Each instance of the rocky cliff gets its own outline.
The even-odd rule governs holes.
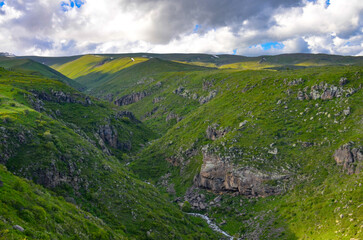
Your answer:
[[[282,189],[277,185],[273,186],[268,184],[271,182],[287,179],[287,176],[272,173],[262,172],[255,168],[249,167],[241,167],[235,166],[227,160],[228,159],[217,155],[208,149],[208,145],[202,149],[203,153],[203,163],[199,174],[194,179],[194,184],[198,187],[209,189],[215,192],[233,192],[250,197],[262,196],[262,197],[280,193]]]
[[[128,105],[139,101],[149,95],[146,91],[142,91],[142,92],[133,93],[128,95],[123,96],[120,98],[115,100],[114,103],[115,105],[120,106]]]

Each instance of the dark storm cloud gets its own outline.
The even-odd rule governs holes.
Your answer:
[[[270,22],[270,14],[276,9],[282,7],[289,7],[301,5],[301,0],[234,0],[225,1],[217,0],[185,0],[181,1],[169,0],[134,0],[129,2],[122,1],[121,6],[127,11],[137,11],[141,14],[151,14],[153,20],[154,26],[150,31],[150,40],[155,43],[165,43],[181,34],[192,32],[197,23],[200,27],[199,32],[202,33],[214,28],[226,26],[231,27],[235,32],[239,29],[244,20],[251,20],[256,27],[267,28]]]
[[[260,55],[268,52],[272,54],[291,52],[326,52],[338,54],[363,54],[362,48],[363,4],[362,0],[350,0],[349,4],[344,0],[333,0],[328,7],[324,0],[184,0],[111,0],[107,1],[87,0],[75,8],[69,0],[6,0],[4,6],[0,8],[0,51],[13,52],[17,54],[35,54],[66,55],[93,52],[148,52],[185,52],[230,53],[237,48],[237,54]],[[264,49],[262,44],[281,43],[283,48]]]

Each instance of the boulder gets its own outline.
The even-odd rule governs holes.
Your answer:
[[[350,115],[351,111],[351,109],[349,106],[347,109],[343,110],[344,115],[346,116]]]
[[[209,91],[209,95],[205,97],[201,97],[199,98],[199,102],[200,104],[204,104],[208,102],[215,97],[216,97],[217,93],[217,92],[218,91],[214,90],[210,92]]]
[[[192,209],[201,210],[205,210],[208,206],[208,204],[206,202],[205,195],[203,194],[201,194],[197,191],[196,191],[195,187],[192,187],[188,189],[184,197],[184,201],[187,202],[189,202],[192,208]]]
[[[239,124],[240,129],[241,128],[245,126],[248,122],[249,121],[245,120]]]
[[[342,77],[339,81],[339,85],[342,86],[347,84],[348,83],[348,79],[344,77]]]
[[[343,171],[347,173],[348,175],[357,174],[360,172],[363,167],[363,147],[361,146],[360,146],[356,148],[352,148],[353,143],[348,143],[343,145],[338,149],[337,149],[333,155],[334,158],[338,166],[342,166],[343,167]]]
[[[13,227],[14,229],[19,231],[24,232],[24,228],[18,225],[14,225]]]
[[[206,137],[209,139],[214,141],[215,140],[226,135],[228,132],[227,128],[222,128],[216,129],[220,126],[218,124],[214,124],[212,125],[207,127],[206,133]]]
[[[173,93],[179,95],[183,93],[184,91],[184,87],[183,86],[179,86],[176,90],[173,91]]]

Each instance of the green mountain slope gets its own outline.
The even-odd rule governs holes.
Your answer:
[[[59,66],[57,65],[52,65],[52,67],[58,71],[63,73],[73,79],[83,76],[87,75],[93,72],[99,72],[104,74],[117,72],[123,69],[131,66],[138,63],[148,60],[147,58],[137,58],[133,59],[129,58],[116,58],[94,55],[85,55],[75,60]]]
[[[78,83],[49,67],[43,64],[41,64],[35,61],[27,59],[23,59],[4,57],[0,57],[0,67],[3,67],[7,69],[11,69],[16,71],[20,71],[28,74],[35,75],[41,75],[47,77],[47,78],[56,79],[67,84],[68,85],[72,87],[81,90],[85,87]]]
[[[208,70],[208,68],[197,66],[189,65],[153,58],[148,60],[144,58],[134,58],[134,62],[129,58],[111,58],[92,56],[84,56],[72,62],[70,62],[55,68],[58,70],[84,85],[87,86],[87,93],[91,93],[99,97],[116,100],[117,98],[129,93],[132,88],[139,82],[143,81],[147,78],[152,78],[155,74],[171,72],[180,72],[204,70]],[[103,94],[105,92],[108,94]]]
[[[57,116],[58,102],[52,107],[52,96],[43,113],[60,121],[80,136],[89,138],[95,147],[103,150],[104,158],[110,161],[126,163],[136,176],[155,185],[162,194],[182,206],[182,210],[203,213],[213,218],[222,229],[240,239],[359,239],[363,237],[362,187],[363,181],[363,132],[362,57],[336,56],[321,54],[290,54],[249,58],[243,56],[195,54],[137,54],[83,56],[55,61],[53,67],[86,86],[88,94],[107,100],[110,104],[103,103],[108,111],[113,108],[125,113],[118,120],[124,121],[125,115],[132,126],[139,125],[140,131],[130,129],[128,135],[118,143],[131,142],[131,150],[124,143],[120,149],[105,134],[112,128],[105,125],[124,124],[106,121],[96,120],[74,120],[70,112],[86,104],[79,104],[74,108],[67,108],[60,111],[66,113]],[[143,236],[126,223],[122,230],[129,236]],[[181,231],[181,223],[169,219],[159,225],[177,226],[176,232]],[[111,183],[95,180],[94,186]],[[30,91],[42,99],[48,99],[38,92]],[[130,58],[142,58],[129,65]],[[106,211],[108,219],[118,219]],[[88,204],[86,209],[98,216]],[[129,112],[133,112],[142,123],[137,121]],[[139,198],[137,194],[129,198],[135,200]],[[202,228],[201,237],[208,233]],[[92,102],[98,102],[94,98],[87,97]],[[104,142],[96,144],[100,137]],[[130,190],[137,192],[139,187]],[[110,113],[117,118],[117,113]]]
[[[248,69],[275,68],[279,69],[296,68],[331,65],[363,65],[363,57],[344,56],[321,54],[286,54],[271,56],[270,55],[254,57],[249,57],[234,55],[185,54],[164,54],[142,53],[129,53],[127,54],[102,54],[96,55],[105,58],[156,58],[171,61],[177,61],[183,63],[209,67]],[[87,55],[82,56],[62,57],[25,57],[33,60],[56,68]]]
[[[133,143],[144,142],[153,134],[129,114],[121,111],[115,107],[88,97],[65,85],[58,81],[4,70],[0,69],[1,73],[0,84],[0,110],[1,134],[0,163],[5,165],[11,172],[31,180],[50,189],[71,202],[101,219],[111,228],[114,233],[137,239],[202,238],[217,238],[216,234],[209,229],[203,221],[184,214],[160,194],[156,188],[133,177],[113,154],[126,153],[130,150],[124,148],[124,138]]]
[[[61,197],[59,197],[40,186],[36,185],[29,181],[15,176],[6,170],[4,166],[0,164],[0,179],[1,183],[0,190],[0,239],[72,239],[76,238],[81,239],[124,239],[123,235],[114,233],[108,226],[99,219],[67,202]],[[17,229],[16,226],[22,227]]]
[[[228,71],[189,73],[164,78],[171,79],[173,86],[160,91],[166,97],[162,102],[152,103],[152,99],[158,98],[158,92],[130,106],[143,110],[146,106],[173,109],[174,114],[178,111],[180,121],[175,121],[166,134],[147,148],[132,162],[131,168],[144,179],[152,179],[162,187],[166,180],[174,186],[176,192],[183,196],[188,187],[192,186],[220,192],[240,194],[249,197],[264,197],[251,201],[242,197],[227,198],[221,207],[210,206],[208,213],[225,222],[224,229],[240,237],[250,238],[257,237],[264,239],[285,238],[332,239],[349,239],[353,237],[362,237],[361,225],[363,220],[361,206],[362,200],[362,173],[347,175],[341,173],[342,167],[336,165],[332,154],[341,146],[351,141],[355,147],[362,146],[363,129],[362,86],[362,67],[326,67],[282,72],[260,71],[248,71],[242,72]],[[204,104],[199,103],[201,97],[207,96],[216,91],[216,96]],[[362,168],[363,162],[356,162],[355,168]],[[193,99],[194,93],[200,97]],[[254,222],[250,219],[261,219]]]

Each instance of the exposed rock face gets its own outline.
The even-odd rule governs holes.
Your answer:
[[[207,127],[206,134],[207,138],[214,141],[215,140],[221,137],[222,137],[228,133],[228,129],[226,128],[222,128],[216,129],[220,126],[218,124],[214,124],[212,125]]]
[[[289,82],[288,85],[288,86],[292,86],[304,83],[304,80],[301,78],[297,79],[295,79]]]
[[[110,125],[104,125],[99,127],[98,133],[100,137],[104,142],[112,147],[117,149],[130,151],[131,149],[131,143],[129,142],[123,143],[118,140],[118,134],[117,130],[114,126]]]
[[[257,196],[266,196],[279,193],[282,190],[277,186],[275,187],[267,185],[266,182],[270,180],[281,180],[287,177],[280,175],[263,173],[255,168],[247,167],[239,168],[228,162],[228,160],[209,152],[207,147],[203,147],[203,162],[200,173],[195,177],[194,182],[196,186],[212,190],[216,192],[236,192],[240,194],[252,197]]]
[[[123,119],[121,118],[126,117],[128,118],[132,121],[136,122],[140,122],[134,115],[132,112],[128,111],[122,111],[118,112],[115,116],[116,119]]]
[[[28,91],[32,93],[33,97],[27,96],[28,99],[34,108],[36,110],[40,112],[45,110],[43,106],[44,105],[43,101],[62,103],[76,103],[81,104],[85,106],[92,105],[92,101],[91,100],[88,96],[84,97],[80,94],[74,93],[68,93],[61,91],[53,90],[53,88],[50,92],[46,92],[44,91],[40,92],[35,90],[30,90]]]
[[[310,90],[310,94],[307,88],[299,91],[297,95],[297,99],[302,100],[307,100],[311,99],[315,100],[319,99],[326,100],[330,100],[334,98],[338,98],[343,97],[343,96],[348,97],[356,92],[358,90],[351,88],[345,89],[341,87],[339,87],[325,83],[321,82],[320,84],[313,85]],[[347,81],[344,80],[340,85],[343,86],[343,82]]]
[[[169,113],[166,118],[166,122],[170,121],[171,120],[176,119],[177,122],[179,122],[184,118],[178,115],[173,113]]]
[[[204,80],[203,83],[202,87],[204,91],[206,91],[212,87],[214,86],[214,80]]]
[[[342,77],[339,82],[339,85],[343,86],[344,85],[348,83],[348,79],[344,77]]]
[[[192,209],[203,210],[205,210],[208,206],[207,202],[206,204],[206,199],[204,194],[199,194],[199,193],[194,191],[194,187],[188,189],[184,197],[184,201],[188,201],[191,205]]]
[[[147,92],[143,91],[141,92],[139,92],[123,96],[120,98],[114,101],[114,104],[118,106],[128,105],[139,101],[149,95]]]
[[[184,91],[184,87],[183,86],[179,86],[176,90],[173,91],[173,93],[179,95],[183,93]]]
[[[363,168],[363,147],[361,146],[357,148],[352,148],[353,143],[349,143],[342,146],[337,150],[335,152],[333,156],[338,166],[343,166],[343,171],[350,175],[355,174],[353,173],[358,174]]]
[[[215,97],[216,97],[217,93],[217,92],[218,91],[214,90],[210,92],[209,91],[209,95],[205,97],[201,97],[199,98],[199,102],[200,104],[204,104],[208,102]]]
[[[184,98],[193,99],[193,100],[197,100],[199,97],[197,93],[193,93],[190,91],[186,89],[182,86],[179,86],[175,91],[174,89],[173,93],[178,95]]]
[[[18,131],[8,129],[4,127],[0,127],[0,163],[2,164],[6,164],[9,159],[15,154],[16,154],[17,150],[21,145],[26,143],[30,140],[32,139],[32,135],[30,131],[23,129],[20,125],[17,130]]]

